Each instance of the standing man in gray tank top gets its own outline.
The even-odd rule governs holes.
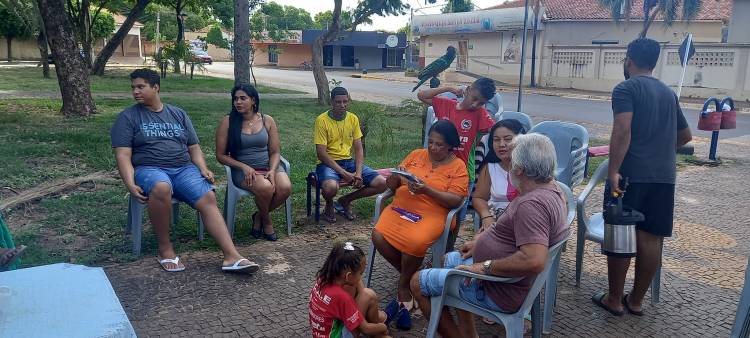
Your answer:
[[[652,39],[640,38],[629,43],[624,64],[624,75],[626,80],[616,86],[612,94],[612,104],[614,119],[611,137],[607,187],[605,191],[605,200],[613,198],[611,193],[624,194],[623,203],[644,214],[645,220],[636,224],[636,239],[637,249],[634,286],[630,293],[624,294],[624,285],[631,258],[607,257],[608,267],[609,291],[592,296],[594,303],[617,316],[621,316],[625,310],[636,316],[643,316],[642,304],[644,297],[661,262],[663,238],[672,236],[676,170],[676,149],[691,140],[691,133],[680,107],[678,98],[672,90],[652,75],[660,54],[660,45]],[[625,192],[620,185],[620,181],[627,177],[629,184]]]

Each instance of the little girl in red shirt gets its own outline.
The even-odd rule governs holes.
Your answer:
[[[309,308],[309,319],[313,338],[336,338],[359,337],[359,333],[374,337],[389,337],[387,327],[384,323],[386,319],[386,314],[378,309],[378,297],[372,289],[365,288],[361,278],[366,266],[365,254],[363,250],[349,242],[336,244],[331,251],[322,267],[317,274],[317,279],[310,293]]]

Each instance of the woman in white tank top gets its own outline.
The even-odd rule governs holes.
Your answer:
[[[488,135],[488,149],[487,154],[481,166],[472,197],[472,205],[480,217],[482,229],[495,223],[496,219],[502,214],[510,202],[518,195],[518,191],[512,185],[509,173],[511,166],[511,144],[515,136],[526,131],[517,120],[508,119],[497,122],[490,131]]]

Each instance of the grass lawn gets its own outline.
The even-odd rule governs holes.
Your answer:
[[[0,144],[1,169],[0,186],[20,191],[57,179],[77,176],[101,170],[115,170],[116,166],[110,146],[109,129],[116,116],[124,107],[133,104],[132,100],[99,98],[96,103],[101,113],[86,119],[66,119],[57,114],[62,102],[56,99],[14,99],[0,101]],[[15,221],[13,230],[17,243],[31,244],[24,261],[25,266],[65,261],[73,261],[86,264],[99,264],[109,260],[120,261],[130,259],[130,240],[123,235],[127,209],[126,190],[118,180],[108,180],[84,186],[62,195],[50,196],[31,206],[30,210],[19,208],[3,211],[6,219],[24,220],[19,227]],[[293,202],[296,219],[305,214],[305,177],[315,164],[312,140],[312,126],[314,119],[323,109],[311,99],[279,100],[262,100],[263,112],[276,118],[280,129],[283,154],[292,164]],[[420,117],[389,117],[378,115],[379,123],[387,123],[391,128],[372,127],[368,137],[367,164],[373,167],[390,167],[395,165],[411,150],[420,146]],[[184,108],[193,120],[209,165],[220,181],[217,185],[221,208],[223,201],[225,171],[215,159],[214,132],[219,120],[229,111],[229,100],[204,96],[192,97],[163,93],[164,101]],[[194,211],[183,205],[179,226],[172,233],[178,252],[198,248],[215,248],[214,241],[209,237],[203,244],[197,241]],[[238,209],[236,243],[247,243],[253,240],[248,234],[251,200],[245,198]],[[156,241],[149,224],[145,227],[142,252],[147,255],[155,253]],[[383,109],[374,104],[355,102],[350,109],[362,116]],[[357,203],[355,208],[365,219],[372,212],[373,199]],[[274,213],[274,221],[279,234],[286,234],[282,209]],[[3,189],[0,196],[11,196],[11,190]]]
[[[0,91],[6,90],[36,92],[58,92],[58,83],[54,71],[54,66],[51,70],[51,79],[42,78],[41,68],[29,67],[21,68],[0,68]],[[195,74],[193,80],[189,80],[189,75],[180,75],[169,72],[167,77],[161,80],[163,93],[174,92],[188,92],[199,91],[205,93],[228,93],[233,86],[233,80]],[[91,76],[93,93],[130,92],[128,74],[133,70],[112,68],[105,71],[105,76]],[[300,93],[295,91],[258,85],[259,93]]]

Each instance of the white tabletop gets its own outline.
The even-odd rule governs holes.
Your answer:
[[[53,264],[0,273],[0,337],[137,337],[111,285],[102,269],[70,264]]]

